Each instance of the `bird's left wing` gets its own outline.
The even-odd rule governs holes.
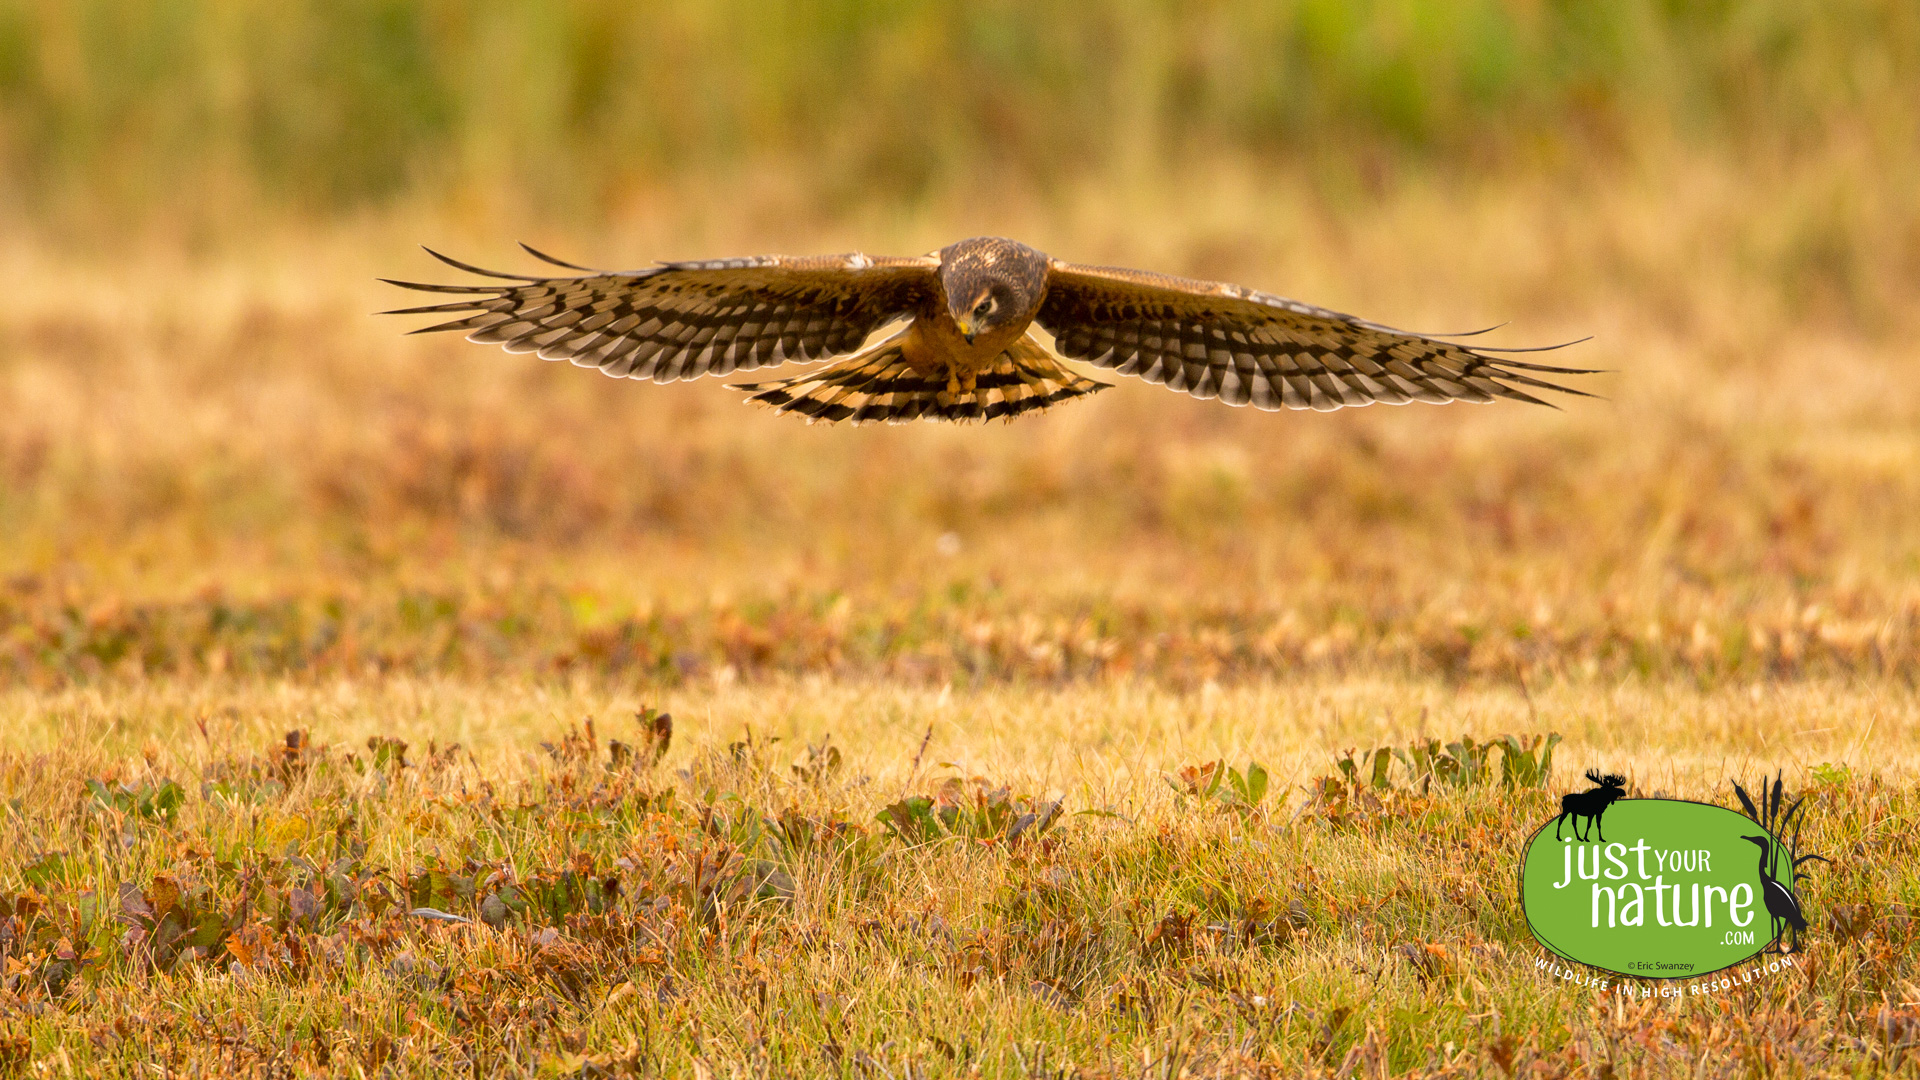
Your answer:
[[[534,352],[548,360],[564,359],[619,377],[666,382],[754,369],[790,361],[811,361],[856,350],[873,330],[908,312],[933,291],[938,259],[840,255],[807,257],[761,256],[694,262],[673,262],[631,272],[588,272],[585,276],[545,277],[504,274],[481,269],[429,251],[457,269],[501,280],[501,284],[438,285],[381,279],[419,291],[460,295],[456,301],[392,311],[384,314],[455,314],[453,319],[414,332],[461,331],[470,341],[502,344],[509,352]],[[588,271],[527,248],[536,257],[569,269]]]
[[[1487,356],[1478,350],[1433,337],[1403,332],[1343,314],[1237,286],[1121,268],[1085,266],[1053,260],[1046,294],[1035,321],[1053,335],[1060,354],[1193,395],[1272,411],[1281,408],[1331,410],[1374,403],[1485,401],[1503,398],[1546,404],[1520,387],[1591,396],[1526,374],[1530,371],[1564,375],[1593,373]]]

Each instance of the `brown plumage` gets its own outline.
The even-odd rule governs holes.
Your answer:
[[[536,277],[489,272],[433,253],[448,264],[507,284],[438,285],[391,281],[406,288],[459,295],[451,302],[390,312],[458,315],[417,332],[458,330],[472,340],[597,368],[613,376],[664,382],[854,354],[824,369],[775,382],[736,384],[752,402],[826,422],[1007,419],[1107,388],[1060,363],[1060,356],[1233,405],[1320,410],[1384,403],[1514,400],[1546,404],[1523,388],[1592,396],[1527,374],[1578,375],[1592,371],[1520,362],[1461,345],[1434,335],[1413,334],[1238,286],[1056,260],[1009,239],[975,237],[922,257],[776,256],[668,263],[632,272],[598,272],[528,252],[584,276]],[[873,332],[896,322],[901,326],[869,345]],[[1052,349],[1031,333],[1035,326],[1052,334]]]

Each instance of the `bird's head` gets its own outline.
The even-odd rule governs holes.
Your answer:
[[[940,251],[940,280],[949,313],[964,338],[970,343],[977,337],[1014,322],[1031,319],[1046,285],[1047,259],[1041,253],[1011,240],[987,237],[962,241]]]
[[[1764,851],[1771,847],[1771,842],[1768,838],[1760,836],[1742,836],[1741,838],[1757,845]]]
[[[949,309],[966,340],[970,343],[981,333],[998,325],[998,320],[994,317],[1003,310],[1003,301],[991,284],[983,284],[969,295],[949,296]]]

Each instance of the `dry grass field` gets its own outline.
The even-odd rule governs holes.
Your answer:
[[[606,106],[622,57],[713,43],[727,17],[673,13],[669,45],[647,44],[610,4],[539,5],[462,20],[453,6],[364,4],[370,38],[328,38],[324,5],[266,31],[255,4],[0,6],[0,226],[0,925],[0,1076],[1834,1076],[1912,1072],[1920,1058],[1914,823],[1920,797],[1920,122],[1911,111],[1916,22],[1901,5],[1844,4],[1818,25],[1766,3],[1690,23],[1629,2],[1599,31],[1514,3],[1454,25],[1429,4],[1295,4],[1291,22],[1225,3],[1190,35],[1141,2],[1111,42],[1059,12],[896,17],[884,63],[809,86],[804,57],[854,49],[842,26],[784,12],[720,67],[764,82],[648,67],[644,85],[705,101],[707,126]],[[434,336],[368,313],[409,302],[372,279],[436,275],[415,241],[511,270],[517,238],[591,265],[765,251],[917,252],[988,231],[1064,256],[1236,281],[1402,326],[1453,331],[1512,320],[1496,344],[1566,341],[1603,401],[1261,414],[1131,384],[1012,426],[824,428],[749,409],[725,386],[635,384]],[[1624,1001],[1543,974],[1512,887],[1522,842],[1593,766],[1628,774],[1634,790],[1728,803],[1731,780],[1774,774],[1808,796],[1814,929],[1802,966],[1714,998]],[[1038,75],[979,94],[960,76],[898,96],[948,46],[991,74],[1058,60],[1083,83],[1104,50],[1159,68],[1165,95],[1060,90]],[[531,80],[525,96],[400,77],[460,42],[511,40],[501,70]],[[1464,771],[1354,784],[1345,754],[1431,742]],[[1292,112],[1230,73],[1267,45],[1303,57]],[[365,59],[287,68],[285,95],[249,103],[250,67],[300,53]],[[1556,51],[1583,34],[1646,47],[1644,63]],[[1558,735],[1545,787],[1503,777]],[[172,83],[141,48],[212,57]],[[810,156],[768,132],[826,133]],[[1111,135],[1112,159],[1061,165]]]

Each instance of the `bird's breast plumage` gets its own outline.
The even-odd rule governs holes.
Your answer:
[[[1023,336],[1032,322],[1031,315],[999,325],[969,341],[943,301],[924,306],[915,316],[903,341],[903,350],[908,363],[918,370],[931,374],[952,371],[964,372],[984,369]]]

